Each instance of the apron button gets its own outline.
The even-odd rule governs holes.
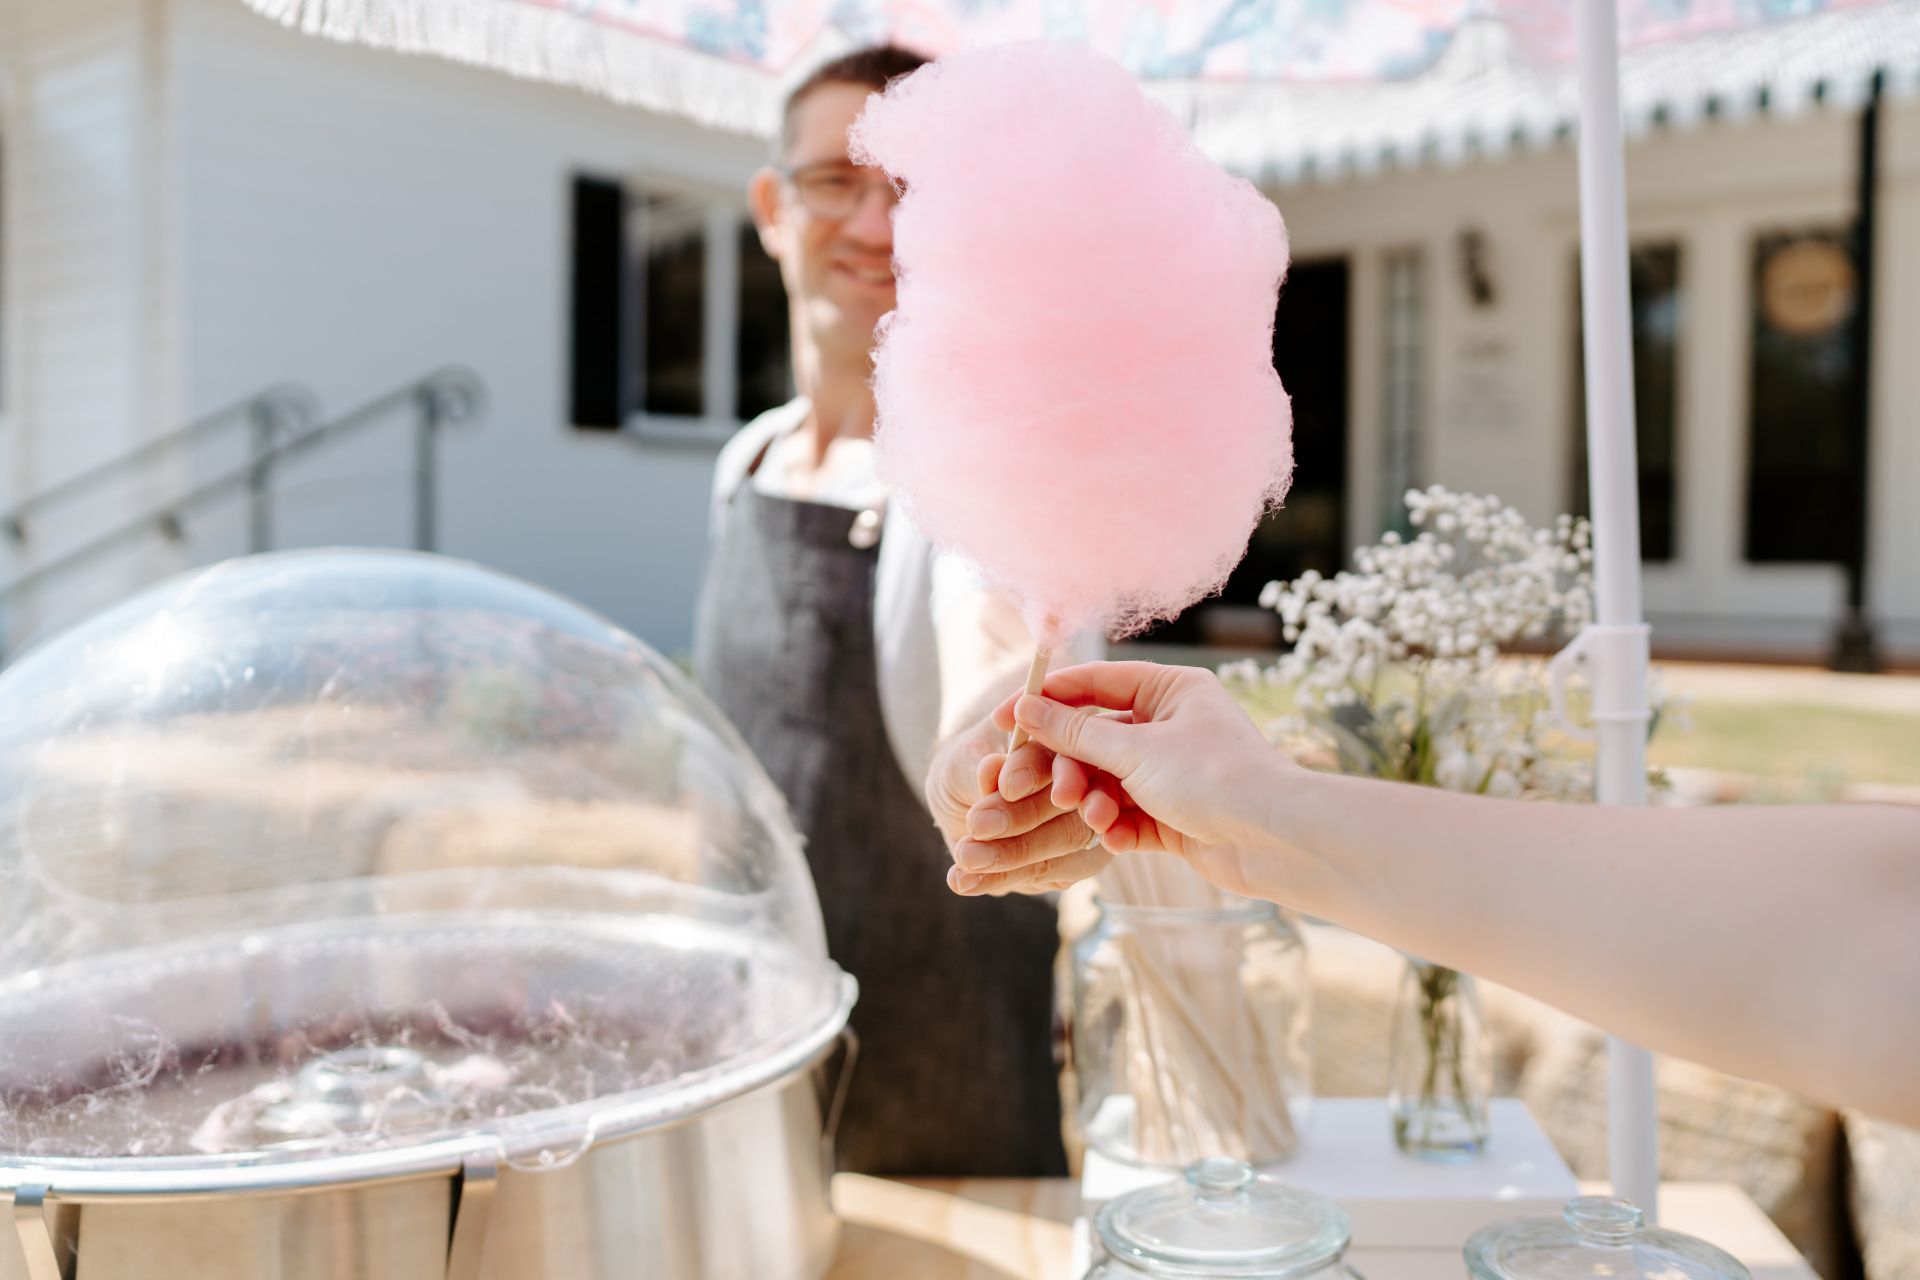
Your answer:
[[[882,519],[879,509],[869,508],[860,512],[856,517],[849,532],[848,540],[854,548],[863,550],[873,548],[880,539]]]

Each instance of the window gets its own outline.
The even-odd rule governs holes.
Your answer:
[[[1850,418],[1857,366],[1853,342],[1856,284],[1850,240],[1843,231],[1827,229],[1768,233],[1755,240],[1752,282],[1752,327],[1745,558],[1758,563],[1845,561],[1856,532],[1851,480],[1860,460]]]
[[[786,304],[777,266],[765,255],[739,196],[663,183],[637,184],[584,176],[573,183],[572,420],[578,428],[635,430],[678,440],[723,440],[743,421],[792,397]]]
[[[1405,503],[1405,493],[1418,485],[1423,285],[1422,255],[1417,248],[1389,253],[1385,260],[1383,407],[1384,427],[1381,460],[1381,488],[1383,528],[1407,534],[1411,528]]]
[[[1677,539],[1677,383],[1679,338],[1682,319],[1681,256],[1678,245],[1668,242],[1635,245],[1630,252],[1630,301],[1641,546],[1642,560],[1659,563],[1675,558]],[[1580,516],[1590,514],[1584,354],[1579,263],[1574,261],[1575,345],[1574,358],[1572,470],[1569,509]]]
[[[707,209],[704,201],[682,196],[642,193],[631,202],[628,242],[633,248],[628,267],[630,288],[640,302],[628,327],[633,345],[627,355],[631,393],[626,409],[651,416],[700,418],[704,415],[707,264],[706,259]]]
[[[793,398],[794,393],[787,302],[777,263],[763,251],[756,228],[749,219],[740,229],[739,269],[740,273],[738,322],[736,330],[737,414],[746,421]]]

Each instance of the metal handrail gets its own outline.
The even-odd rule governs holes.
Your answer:
[[[0,527],[15,544],[24,544],[30,539],[28,517],[78,497],[110,479],[150,463],[175,448],[225,427],[245,422],[255,426],[255,449],[265,440],[300,430],[320,416],[319,400],[312,390],[300,383],[280,383],[207,414],[179,428],[148,441],[129,451],[95,465],[32,495],[0,514]]]
[[[234,491],[258,490],[266,470],[279,461],[308,453],[326,442],[368,426],[392,410],[410,403],[416,408],[416,549],[433,550],[436,524],[433,477],[434,439],[440,426],[457,424],[476,414],[484,403],[484,390],[476,374],[465,368],[452,365],[369,401],[339,417],[278,440],[254,453],[246,463],[195,486],[172,500],[94,538],[0,586],[0,602],[9,601],[22,592],[158,531],[176,541],[183,535],[182,517]]]

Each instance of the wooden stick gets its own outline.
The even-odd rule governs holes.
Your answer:
[[[1051,648],[1041,645],[1036,650],[1030,667],[1024,693],[1034,695],[1041,693],[1051,658]],[[1030,737],[1017,724],[1011,733],[1007,750],[1009,754],[1028,741]]]

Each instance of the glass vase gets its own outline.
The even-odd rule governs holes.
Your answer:
[[[1410,957],[1401,984],[1393,1020],[1388,1104],[1396,1143],[1401,1150],[1418,1158],[1447,1162],[1470,1160],[1484,1153],[1489,1131],[1490,1072],[1477,990],[1473,976]]]

